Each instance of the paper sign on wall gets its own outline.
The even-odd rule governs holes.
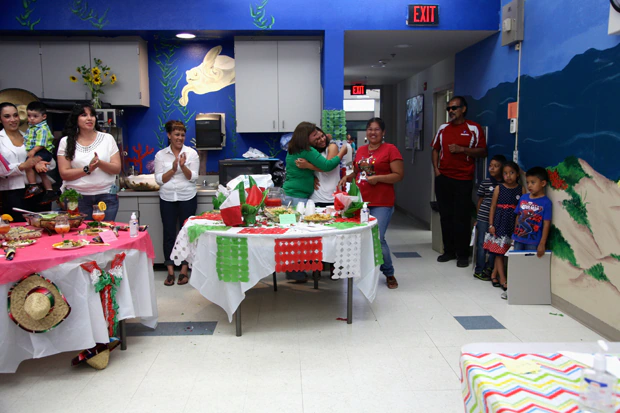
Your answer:
[[[508,119],[514,119],[518,118],[518,109],[517,102],[512,102],[508,104]]]

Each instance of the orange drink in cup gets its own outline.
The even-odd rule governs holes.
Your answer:
[[[107,208],[107,205],[102,201],[97,204],[98,205],[93,205],[93,209],[92,216],[93,220],[100,222],[104,220],[105,216],[105,212]]]
[[[55,224],[55,229],[56,233],[61,234],[62,234],[62,238],[64,239],[64,234],[69,232],[70,231],[70,227],[69,223],[68,216],[63,214],[64,215],[59,215],[56,217]]]
[[[10,228],[10,224],[13,220],[13,218],[8,214],[3,214],[0,218],[0,234],[4,234],[9,232]]]

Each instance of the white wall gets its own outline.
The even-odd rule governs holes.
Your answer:
[[[396,187],[396,205],[404,210],[409,214],[426,224],[430,229],[431,215],[430,204],[433,180],[430,145],[434,136],[434,117],[433,108],[435,92],[451,87],[454,82],[455,60],[454,56],[444,60],[421,72],[397,84],[396,89],[396,101],[394,115],[395,128],[388,132],[391,136],[395,130],[396,143],[403,156],[405,164],[405,177]],[[412,165],[412,156],[414,151],[405,149],[406,99],[424,93],[424,135],[423,150],[415,152],[415,160]],[[423,90],[425,81],[427,85],[427,91]],[[395,142],[391,138],[389,142]]]

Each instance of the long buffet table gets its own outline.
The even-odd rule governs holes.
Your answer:
[[[73,250],[55,250],[51,245],[62,240],[60,235],[44,235],[33,245],[18,249],[12,262],[0,257],[0,308],[7,309],[7,299],[10,288],[24,276],[37,273],[55,283],[66,298],[72,310],[67,318],[55,328],[44,333],[32,334],[20,328],[5,314],[0,317],[0,373],[15,372],[22,360],[43,357],[66,351],[79,351],[92,347],[97,343],[107,343],[109,338],[99,293],[95,292],[90,276],[80,265],[94,260],[103,269],[108,269],[115,256],[121,252],[126,254],[122,267],[122,280],[116,296],[119,307],[118,320],[140,317],[143,324],[152,328],[156,328],[158,316],[152,265],[154,256],[152,243],[148,232],[140,232],[137,238],[130,238],[128,232],[120,231],[119,238],[108,246],[87,246]],[[75,232],[70,232],[65,238],[77,238]]]

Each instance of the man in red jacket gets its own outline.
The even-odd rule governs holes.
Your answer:
[[[469,244],[471,229],[471,212],[473,183],[475,168],[475,158],[485,157],[487,153],[485,136],[481,126],[473,121],[465,119],[467,111],[467,103],[464,97],[456,96],[448,102],[449,123],[441,125],[433,141],[432,161],[435,174],[435,190],[440,216],[444,248],[444,253],[437,258],[438,263],[457,259],[457,267],[467,267],[469,263]]]

